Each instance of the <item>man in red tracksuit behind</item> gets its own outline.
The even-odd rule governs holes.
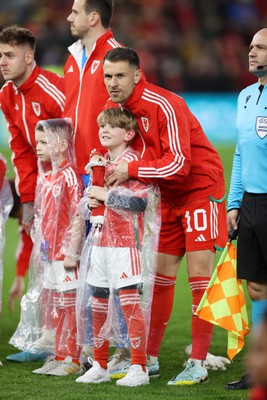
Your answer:
[[[142,160],[129,162],[123,161],[117,165],[106,181],[107,185],[117,185],[129,178],[135,178],[144,182],[157,182],[160,186],[162,198],[162,225],[160,236],[157,272],[151,315],[151,321],[147,352],[148,356],[148,367],[151,371],[150,375],[159,375],[158,352],[172,308],[176,274],[182,258],[186,253],[188,276],[193,298],[192,311],[195,311],[208,284],[212,273],[216,247],[224,247],[227,240],[225,201],[225,188],[222,163],[217,153],[206,137],[199,122],[190,111],[182,98],[164,89],[146,82],[142,75],[139,58],[134,50],[127,48],[118,48],[109,51],[105,57],[103,66],[105,83],[111,99],[106,105],[111,108],[116,104],[129,109],[135,114],[139,125],[140,133],[138,140],[132,143],[132,147],[140,152]],[[192,316],[192,352],[184,370],[168,382],[169,385],[193,385],[207,380],[208,374],[204,364],[212,336],[212,325]]]
[[[113,13],[113,0],[74,0],[72,11],[67,20],[70,24],[72,36],[79,39],[69,47],[70,55],[66,63],[64,70],[66,101],[64,116],[71,118],[74,126],[76,158],[79,171],[87,184],[88,175],[85,175],[85,166],[87,165],[89,155],[94,148],[102,148],[98,136],[97,117],[104,107],[108,97],[103,78],[103,72],[102,61],[107,51],[120,45],[115,39],[110,28],[109,28]]]
[[[0,66],[1,72],[6,82],[2,88],[0,94],[0,105],[8,124],[8,128],[10,133],[10,145],[12,152],[12,159],[16,175],[15,183],[17,192],[23,205],[23,216],[22,221],[29,234],[30,227],[33,217],[33,204],[35,196],[35,190],[37,175],[37,160],[35,146],[34,129],[38,121],[52,118],[61,117],[64,108],[65,100],[63,78],[51,72],[42,69],[37,66],[34,59],[34,54],[36,46],[36,41],[32,32],[26,29],[18,27],[9,27],[2,30],[0,34]]]
[[[10,145],[12,152],[12,159],[15,171],[15,184],[17,193],[23,206],[22,224],[28,235],[30,231],[33,219],[33,204],[35,197],[35,190],[38,170],[37,163],[35,136],[35,128],[37,121],[61,117],[65,105],[64,82],[62,77],[38,67],[34,59],[36,44],[36,39],[30,30],[14,26],[3,29],[0,34],[0,70],[6,82],[0,92],[0,106],[7,122],[10,135]],[[12,361],[27,361],[38,358],[35,354],[24,352],[8,356]],[[47,329],[51,328],[48,320]]]

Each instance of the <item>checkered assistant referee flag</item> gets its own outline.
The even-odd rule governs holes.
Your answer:
[[[228,242],[223,252],[216,268],[211,278],[209,285],[206,290],[196,311],[196,315],[200,318],[228,330],[228,355],[231,360],[241,351],[244,345],[244,337],[249,333],[248,318],[245,299],[241,279],[237,279],[236,272],[236,249],[234,245]]]

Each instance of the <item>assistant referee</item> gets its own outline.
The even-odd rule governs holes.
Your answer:
[[[237,218],[240,212],[240,222],[237,249],[237,277],[247,281],[248,292],[252,302],[252,321],[254,329],[258,324],[267,308],[267,85],[267,27],[256,33],[250,45],[249,58],[249,71],[258,78],[258,82],[244,89],[240,94],[238,100],[237,125],[237,144],[234,156],[232,173],[228,203],[228,228],[237,228]]]

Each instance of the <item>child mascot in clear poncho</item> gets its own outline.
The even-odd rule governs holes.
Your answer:
[[[73,130],[70,121],[66,119],[53,119],[39,122],[36,127],[35,134],[39,174],[36,189],[36,197],[34,205],[35,213],[34,224],[31,232],[34,244],[30,263],[28,292],[23,296],[21,303],[21,315],[20,322],[15,333],[9,342],[17,348],[34,352],[46,351],[51,354],[55,353],[55,357],[48,360],[43,367],[32,372],[57,376],[82,373],[82,369],[79,363],[80,349],[76,340],[76,291],[78,284],[78,265],[83,239],[83,230],[84,222],[77,212],[77,208],[82,196],[83,188],[80,176],[75,166],[75,159],[73,141]],[[52,323],[55,339],[52,347],[40,346],[44,332]]]
[[[128,145],[138,133],[138,127],[135,117],[128,109],[112,108],[102,112],[98,118],[100,143],[108,150],[104,156],[96,150],[92,152],[87,169],[92,179],[92,185],[88,187],[78,209],[84,218],[90,219],[92,227],[85,244],[81,258],[80,275],[81,285],[78,290],[77,298],[78,340],[80,345],[94,342],[94,359],[92,368],[76,380],[76,382],[91,383],[100,383],[110,380],[107,363],[110,345],[115,346],[123,341],[126,348],[130,342],[132,356],[130,369],[125,377],[117,381],[117,385],[126,386],[137,386],[150,383],[146,367],[146,344],[150,320],[150,313],[153,290],[160,223],[160,214],[159,193],[156,187],[131,179],[115,187],[106,187],[103,180],[113,169],[117,163],[124,161],[129,162],[138,160],[138,154]],[[124,318],[127,325],[128,335],[121,335],[121,323],[120,318]],[[87,329],[90,316],[90,308],[92,313],[93,330]],[[118,312],[116,297],[119,298],[122,314]]]

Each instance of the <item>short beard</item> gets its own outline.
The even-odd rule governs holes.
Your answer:
[[[82,38],[80,36],[78,33],[72,33],[71,31],[71,36],[75,39],[77,40]]]

